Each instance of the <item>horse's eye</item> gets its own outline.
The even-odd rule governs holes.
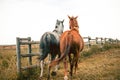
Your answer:
[[[55,28],[58,28],[58,26],[55,26]]]

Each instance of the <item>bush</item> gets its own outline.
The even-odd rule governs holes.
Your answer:
[[[106,51],[107,50],[114,48],[120,48],[120,44],[111,44],[105,43],[107,44],[104,44],[102,48]]]
[[[108,50],[112,48],[112,45],[110,44],[104,44],[102,48],[104,49],[102,50]]]
[[[101,47],[97,45],[95,45],[91,46],[91,48],[89,50],[85,51],[84,50],[81,54],[82,57],[87,57],[91,55],[99,52],[103,50],[102,49]]]

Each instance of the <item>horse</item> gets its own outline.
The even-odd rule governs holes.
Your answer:
[[[60,41],[60,50],[61,54],[60,58],[54,60],[49,64],[49,68],[52,68],[50,67],[54,66],[59,63],[63,60],[64,66],[64,80],[68,80],[68,72],[67,74],[68,66],[67,57],[68,55],[70,66],[70,75],[72,80],[73,73],[73,69],[74,67],[75,71],[76,74],[76,70],[78,66],[78,61],[80,53],[83,49],[84,47],[84,43],[83,39],[79,33],[80,33],[79,30],[78,21],[77,23],[77,18],[78,16],[75,17],[71,16],[73,17],[68,16],[69,20],[69,28],[71,29],[64,32],[63,33],[61,36]]]
[[[49,55],[48,54],[52,56],[48,58],[52,59],[50,61],[54,60],[58,54],[58,57],[60,57],[60,37],[63,32],[64,26],[63,24],[64,20],[63,21],[57,20],[56,21],[55,29],[51,32],[45,32],[42,36],[40,40],[40,46],[39,44],[40,50],[40,64],[41,72],[39,78],[40,79],[41,79],[43,75],[43,71],[44,59],[47,59],[45,58]]]

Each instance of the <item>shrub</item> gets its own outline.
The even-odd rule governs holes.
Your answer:
[[[92,45],[94,46],[90,46],[92,47],[86,51],[83,51],[81,54],[82,57],[87,57],[91,55],[99,52],[103,50],[102,49],[101,47],[97,45]]]
[[[105,44],[104,44],[102,48],[104,49],[102,50],[108,50],[112,48],[112,45],[107,43]]]
[[[104,44],[102,48],[104,49],[102,50],[108,50],[114,48],[120,48],[120,44],[111,44],[105,43],[107,44]]]

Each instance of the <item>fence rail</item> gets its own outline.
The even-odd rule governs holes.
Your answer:
[[[33,53],[29,54],[21,54],[21,57],[27,57],[36,56],[40,56],[40,54],[38,53]]]
[[[35,67],[37,65],[32,65],[32,56],[40,56],[40,54],[38,53],[32,53],[32,49],[31,45],[34,44],[39,44],[39,42],[37,41],[31,41],[31,38],[30,37],[26,38],[21,38],[17,37],[16,40],[16,48],[17,62],[17,70],[19,74],[21,71],[22,70],[29,68]],[[29,65],[31,66],[22,67],[21,64],[21,58],[23,57],[28,57],[29,59]],[[21,53],[21,45],[28,45],[28,54]]]
[[[38,65],[37,64],[33,65],[32,64],[32,56],[40,56],[40,55],[39,51],[38,53],[32,53],[32,44],[39,44],[39,41],[31,41],[31,37],[25,38],[21,38],[17,37],[16,40],[16,48],[17,62],[17,72],[19,73],[23,70],[30,68],[37,67]],[[88,48],[92,45],[99,45],[97,44],[102,45],[105,43],[117,43],[120,41],[118,39],[114,40],[110,38],[106,38],[98,37],[94,38],[94,39],[88,36],[89,37],[83,37],[84,41],[86,46],[88,46]],[[28,57],[29,59],[29,65],[31,66],[22,67],[21,64],[21,58],[23,57]],[[22,46],[20,45],[28,45],[28,53],[27,54],[23,53],[21,53],[21,48]],[[37,48],[39,48],[38,46]]]
[[[84,40],[87,40],[87,41],[85,42],[85,45],[89,46],[88,45],[100,44],[101,42],[100,40],[102,38],[102,44],[106,43],[107,42],[108,43],[109,42],[109,43],[119,43],[120,41],[118,39],[112,39],[112,38],[102,38],[102,37],[96,37],[96,38],[93,38],[91,39],[91,37],[88,36],[88,37],[83,37]],[[21,43],[21,49],[23,49],[26,48],[27,46],[26,46],[27,44],[39,44],[39,41],[31,41],[31,42],[29,42],[27,41],[27,38],[22,38],[22,39],[20,38],[20,41],[22,40],[23,41],[24,40],[24,42]],[[9,50],[10,48],[11,50],[16,50],[16,45],[14,44],[13,45],[0,45],[0,49],[2,49],[2,50]],[[35,45],[32,46],[32,48],[38,48],[38,46]],[[90,40],[88,41],[88,39]],[[93,44],[93,42],[95,43]],[[107,41],[110,40],[110,41]],[[88,37],[89,37],[89,38]],[[90,38],[90,39],[89,38]]]

